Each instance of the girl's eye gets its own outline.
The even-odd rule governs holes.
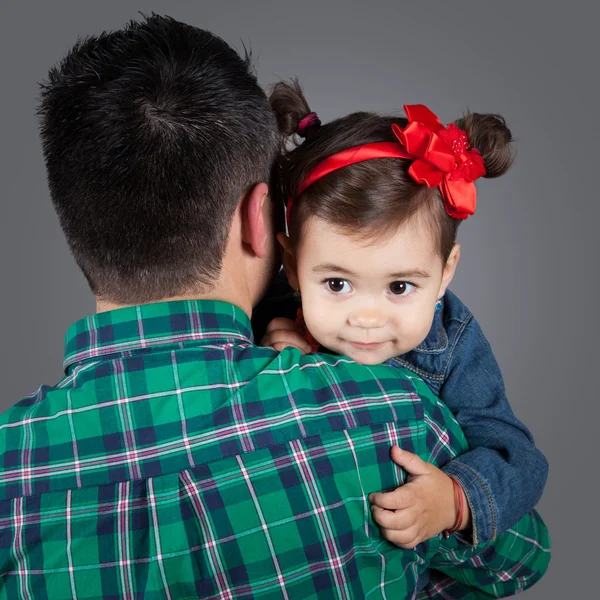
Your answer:
[[[329,291],[336,294],[345,294],[351,292],[351,287],[350,283],[346,280],[338,278],[332,278],[327,280],[326,281],[326,285]]]
[[[400,296],[405,296],[409,294],[413,290],[415,286],[409,282],[401,281],[393,281],[389,287],[390,291],[393,295]]]

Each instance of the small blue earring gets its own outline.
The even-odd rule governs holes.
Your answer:
[[[296,290],[294,293],[294,299],[297,303],[301,303],[301,294],[299,290]]]
[[[435,311],[439,311],[441,309],[442,305],[442,301],[440,300],[438,300],[435,305]]]

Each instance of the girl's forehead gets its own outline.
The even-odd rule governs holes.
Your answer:
[[[335,258],[335,263],[345,267],[349,263],[364,263],[374,270],[393,265],[398,267],[412,266],[416,263],[425,263],[429,264],[442,259],[436,251],[436,244],[429,228],[417,220],[408,223],[393,233],[378,236],[376,231],[370,236],[361,235],[360,231],[353,232],[341,229],[321,219],[312,217],[305,224],[298,251],[301,259],[313,262],[326,260],[331,264]]]

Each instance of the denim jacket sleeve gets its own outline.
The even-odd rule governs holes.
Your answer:
[[[438,321],[439,329],[415,350],[395,360],[417,372],[453,413],[465,434],[471,450],[445,465],[442,469],[457,480],[465,490],[472,513],[473,545],[495,539],[496,535],[510,528],[536,505],[542,494],[548,474],[547,460],[536,447],[531,433],[515,416],[507,400],[502,376],[489,344],[475,318],[453,293],[447,292]]]

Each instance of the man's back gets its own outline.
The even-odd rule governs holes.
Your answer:
[[[1,416],[0,435],[3,467],[0,473],[1,514],[0,557],[5,597],[149,598],[236,597],[358,597],[388,593],[402,598],[412,588],[432,549],[425,543],[416,551],[398,549],[384,541],[370,518],[367,494],[399,485],[399,471],[389,459],[389,448],[394,442],[440,465],[465,448],[461,431],[418,379],[384,367],[366,368],[341,357],[303,356],[291,349],[280,354],[251,344],[248,317],[230,304],[205,301],[146,305],[100,314],[75,324],[66,336],[66,378],[54,388],[44,387]]]

